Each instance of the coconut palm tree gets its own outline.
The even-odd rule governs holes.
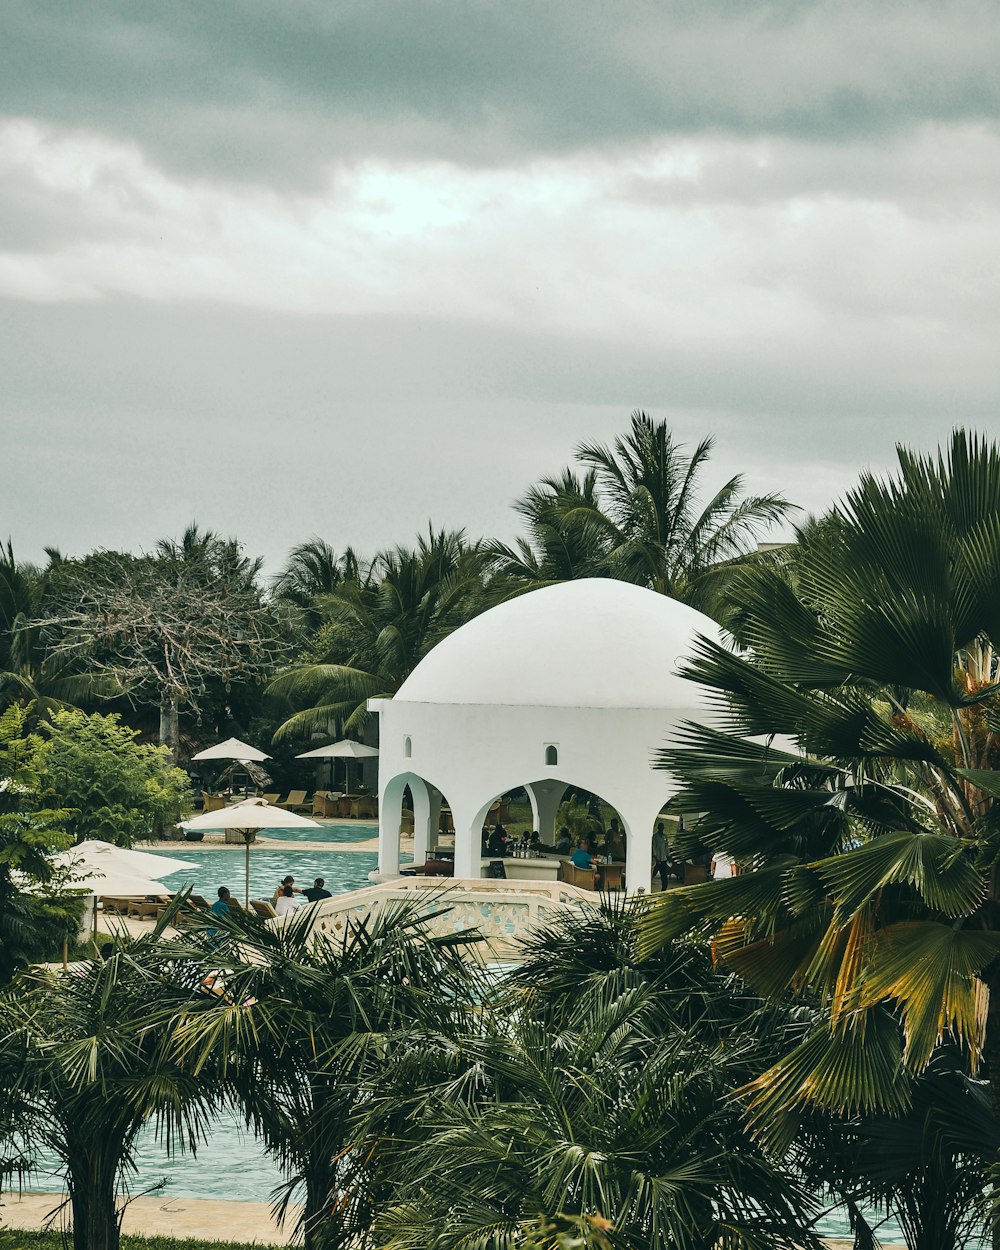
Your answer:
[[[581,477],[567,467],[560,477],[545,478],[525,494],[514,506],[528,527],[530,537],[518,539],[513,547],[499,542],[490,543],[487,548],[497,573],[522,590],[578,578],[609,575],[610,544],[607,526],[599,516],[600,503],[596,491],[596,473],[592,470]]]
[[[388,1184],[375,1225],[376,1244],[407,1248],[516,1250],[568,1237],[566,1244],[590,1248],[805,1246],[818,1244],[809,1232],[809,1202],[802,1189],[753,1143],[730,1096],[755,1069],[753,1053],[769,1033],[751,1024],[757,1006],[746,996],[727,997],[704,952],[692,945],[640,959],[635,955],[635,908],[609,906],[581,917],[566,915],[533,936],[523,966],[490,996],[494,1008],[452,1045],[463,1061],[449,1072],[444,1064],[421,1086],[414,1056],[404,1056],[405,1069],[390,1068],[365,1102],[369,1149],[380,1148]],[[400,1124],[400,1099],[406,1104],[407,1122]],[[549,1237],[540,1241],[539,1215]]]
[[[995,1114],[1000,1115],[1000,888],[995,867],[1000,845],[1000,668],[1000,445],[957,430],[946,453],[926,457],[900,447],[898,474],[883,480],[866,474],[840,507],[833,540],[799,545],[794,581],[766,569],[739,582],[749,654],[741,657],[703,640],[683,672],[716,693],[722,717],[714,726],[691,726],[659,760],[681,783],[675,805],[689,817],[678,850],[688,854],[708,849],[730,853],[744,870],[734,878],[672,892],[650,912],[647,940],[657,943],[696,925],[713,931],[716,954],[760,992],[777,998],[793,989],[815,995],[824,1017],[813,1032],[753,1083],[754,1125],[778,1145],[791,1139],[800,1113],[815,1107],[834,1114],[902,1112],[913,1102],[912,1076],[926,1069],[946,1038],[960,1048],[970,1072],[989,1077]]]
[[[88,673],[78,658],[52,652],[45,642],[40,621],[44,613],[49,572],[15,559],[10,540],[5,547],[0,546],[0,709],[16,701],[29,708],[29,720],[32,725],[53,711],[118,693],[113,684]],[[50,566],[61,559],[57,552],[50,552]]]
[[[293,667],[275,678],[267,689],[273,699],[293,711],[275,733],[275,741],[329,731],[337,723],[350,731],[367,720],[367,698],[392,695],[427,652],[446,635],[488,605],[484,545],[467,541],[463,531],[430,531],[419,539],[415,549],[400,547],[378,554],[365,576],[343,580],[331,594],[318,602],[327,617],[314,646],[315,661]]]
[[[361,564],[355,552],[349,546],[339,558],[330,545],[317,536],[293,548],[284,569],[272,581],[272,596],[276,602],[292,605],[300,614],[306,628],[311,632],[319,628],[324,618],[318,602],[335,591],[343,581],[361,581]]]
[[[576,457],[596,478],[599,501],[572,514],[575,525],[586,521],[603,531],[608,550],[607,561],[613,576],[642,585],[715,615],[721,611],[720,598],[733,566],[750,559],[758,537],[786,517],[791,505],[779,495],[744,496],[742,475],[733,476],[706,501],[699,497],[700,482],[714,446],[712,438],[704,438],[689,455],[675,442],[665,422],[654,422],[645,412],[633,412],[628,432],[617,438],[612,446],[586,442],[577,448]]]
[[[159,946],[156,935],[125,943],[108,959],[89,961],[69,975],[44,970],[22,976],[15,990],[0,996],[0,1131],[7,1140],[23,1141],[29,1154],[42,1147],[55,1156],[64,1168],[73,1218],[74,1250],[117,1250],[126,1188],[134,1163],[137,1136],[145,1125],[155,1118],[168,1140],[195,1149],[204,1129],[207,1110],[223,1105],[223,1086],[206,1074],[198,1078],[180,1068],[171,1051],[172,1022],[183,1011],[211,1010],[226,1005],[198,991],[200,972],[192,978],[187,961]]]
[[[206,968],[219,961],[217,925],[233,942],[226,955],[226,998],[241,1007],[220,1013],[196,1013],[176,1031],[179,1052],[194,1075],[224,1058],[226,1079],[243,1106],[247,1122],[290,1176],[280,1211],[300,1188],[305,1195],[299,1227],[307,1248],[346,1245],[370,1223],[370,1161],[352,1148],[351,1114],[366,1097],[366,1085],[398,1049],[422,1049],[422,1038],[448,1036],[474,999],[477,984],[467,952],[478,940],[474,933],[429,936],[427,902],[398,904],[321,932],[310,910],[275,928],[238,915],[228,925],[214,918],[206,949]]]

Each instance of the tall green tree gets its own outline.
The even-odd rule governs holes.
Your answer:
[[[274,678],[267,691],[277,704],[291,711],[276,733],[275,740],[291,737],[307,738],[314,732],[333,732],[337,724],[351,730],[366,722],[368,697],[391,696],[428,651],[450,632],[488,606],[486,557],[482,543],[468,541],[462,531],[431,531],[419,538],[415,549],[399,547],[379,554],[361,577],[342,580],[332,594],[317,602],[327,617],[313,647],[311,662],[299,664]]]
[[[701,496],[701,481],[712,452],[713,438],[704,438],[690,455],[674,441],[666,422],[655,422],[644,411],[633,412],[628,431],[611,444],[582,443],[575,454],[582,465],[596,476],[600,502],[591,510],[591,520],[603,527],[609,549],[608,562],[613,575],[676,598],[710,614],[719,615],[721,594],[733,567],[751,557],[758,537],[786,518],[791,505],[779,495],[745,496],[742,475],[734,475],[707,499]]]
[[[173,824],[191,809],[188,774],[170,764],[166,748],[140,743],[138,732],[122,724],[118,715],[87,714],[77,710],[66,709],[55,712],[41,730],[35,765],[49,805],[67,812],[65,828],[77,842],[92,838],[127,847]]]
[[[79,908],[71,903],[47,899],[45,888],[54,878],[48,856],[73,844],[64,827],[66,813],[47,803],[43,791],[43,780],[37,766],[43,740],[28,732],[29,708],[14,704],[0,715],[0,986],[6,986],[16,971],[56,950],[78,921]]]
[[[248,1123],[290,1176],[284,1202],[301,1190],[304,1197],[300,1226],[307,1250],[353,1244],[371,1223],[369,1161],[354,1152],[353,1112],[366,1098],[367,1086],[397,1048],[416,1048],[419,1037],[449,1035],[473,1000],[471,966],[463,952],[477,941],[475,934],[427,935],[423,904],[396,904],[364,917],[347,919],[340,928],[318,931],[311,911],[273,928],[238,916],[221,931],[234,941],[226,956],[226,1000],[243,1007],[215,1013],[196,1013],[176,1034],[185,1063],[196,1074],[225,1056],[225,1077],[243,1106]]]
[[[74,1250],[118,1250],[128,1178],[134,1169],[137,1137],[144,1126],[155,1120],[168,1141],[195,1149],[205,1130],[209,1111],[224,1105],[224,1085],[216,1079],[197,1078],[179,1067],[173,1053],[173,1023],[181,1014],[229,1006],[198,991],[200,972],[191,979],[189,961],[179,952],[159,948],[156,934],[123,944],[110,959],[88,961],[71,975],[43,971],[22,976],[15,991],[0,995],[0,1132],[8,1141],[22,1141],[30,1159],[41,1148],[55,1155],[64,1169],[72,1211]]]
[[[41,622],[46,613],[46,600],[50,571],[16,560],[10,540],[5,547],[0,547],[0,709],[15,701],[29,708],[30,723],[35,724],[55,709],[110,696],[116,692],[112,684],[87,671],[75,656],[55,653],[45,644]],[[56,552],[50,552],[50,567],[61,559]]]
[[[518,586],[544,585],[578,578],[611,575],[610,558],[612,548],[609,528],[601,513],[596,487],[596,471],[592,470],[581,476],[567,467],[559,477],[545,478],[527,492],[514,506],[528,528],[528,537],[518,539],[513,547],[496,541],[487,548],[498,573]]]
[[[100,552],[80,560],[64,560],[53,580],[48,628],[52,654],[80,656],[90,672],[112,682],[133,701],[159,707],[160,741],[176,759],[179,742],[178,716],[183,708],[197,715],[215,691],[260,684],[271,675],[284,651],[277,625],[258,582],[259,562],[246,558],[237,543],[191,527],[179,542],[164,541],[154,555],[133,556],[122,552]]]
[[[370,1125],[363,1143],[381,1151],[392,1183],[375,1224],[375,1244],[401,1248],[528,1250],[530,1246],[565,1244],[588,1250],[653,1250],[662,1247],[792,1247],[818,1244],[808,1230],[810,1204],[801,1187],[751,1140],[732,1096],[770,1050],[771,1020],[748,995],[732,996],[711,969],[706,953],[692,944],[641,959],[635,949],[635,908],[609,906],[582,916],[567,914],[534,934],[523,966],[489,996],[491,1008],[451,1046],[462,1062],[451,1073],[441,1063],[420,1078],[421,1058],[405,1053],[401,1069],[390,1066],[363,1106]],[[400,1124],[400,1101],[408,1117]]]
[[[680,851],[725,851],[744,868],[739,876],[669,893],[649,914],[648,938],[657,943],[696,926],[714,934],[716,954],[763,994],[779,997],[793,990],[816,996],[824,1015],[814,1031],[752,1084],[751,1114],[756,1127],[778,1145],[791,1139],[800,1114],[814,1107],[833,1114],[904,1112],[913,1100],[912,1077],[925,1071],[944,1042],[958,1046],[971,1073],[989,1077],[994,1113],[1000,1116],[1000,807],[1000,669],[1000,446],[957,430],[946,452],[925,456],[900,447],[898,473],[885,479],[864,475],[824,540],[799,544],[793,580],[767,569],[739,582],[749,652],[741,657],[703,640],[683,673],[715,693],[720,715],[713,726],[691,726],[659,760],[681,784],[675,805],[689,817]]]

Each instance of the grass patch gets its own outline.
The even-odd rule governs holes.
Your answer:
[[[229,1241],[212,1241],[190,1238],[184,1239],[156,1236],[151,1237],[123,1234],[121,1238],[121,1250],[198,1250],[203,1247],[209,1247],[213,1250],[260,1250],[261,1243],[248,1243]],[[0,1226],[0,1250],[65,1250],[67,1243],[58,1231],[19,1230]]]

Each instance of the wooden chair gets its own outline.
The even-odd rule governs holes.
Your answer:
[[[328,792],[324,790],[320,790],[313,793],[311,803],[311,815],[316,816],[325,816],[328,797]]]
[[[596,891],[596,885],[595,872],[593,868],[583,868],[576,865],[570,860],[563,860],[560,867],[559,877],[563,882],[585,890]]]
[[[202,789],[201,794],[203,805],[203,811],[208,812],[222,810],[227,806],[225,796],[209,794]]]
[[[361,819],[368,819],[377,817],[377,801],[374,796],[368,795],[363,795],[353,799],[351,807],[351,814],[352,818]]]

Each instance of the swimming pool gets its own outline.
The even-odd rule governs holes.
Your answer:
[[[259,849],[250,846],[250,879],[251,897],[270,899],[282,878],[289,874],[293,875],[299,888],[312,884],[314,877],[323,877],[330,892],[336,894],[367,887],[369,874],[377,867],[377,853],[369,851],[318,851]],[[245,850],[238,847],[195,853],[190,858],[195,867],[163,877],[163,883],[174,891],[190,884],[193,892],[214,900],[219,886],[225,885],[242,900],[244,890]]]

